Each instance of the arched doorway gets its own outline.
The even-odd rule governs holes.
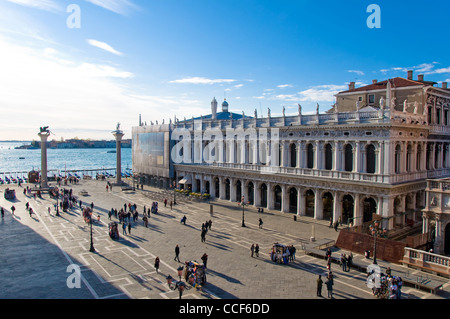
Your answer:
[[[248,197],[247,201],[248,201],[250,205],[254,205],[254,186],[253,182],[249,182],[247,188]]]
[[[355,223],[353,222],[354,214],[354,200],[352,196],[350,195],[345,195],[344,197],[343,195],[342,206],[342,223],[344,224],[348,224],[351,222]]]
[[[289,190],[289,212],[292,213],[297,213],[298,195],[297,189],[295,187],[291,187]]]
[[[376,206],[376,201],[371,197],[367,198],[365,198],[363,202],[363,223],[372,221],[372,214],[375,214],[376,212],[377,204]]]
[[[215,197],[218,198],[220,197],[220,183],[218,178],[215,178],[214,182],[215,186]]]
[[[242,197],[242,184],[240,180],[239,179],[236,183],[236,201],[240,202]]]
[[[260,188],[260,189],[261,207],[267,207],[267,185],[263,183]]]
[[[328,220],[332,219],[333,215],[333,205],[334,201],[333,196],[330,192],[325,192],[322,197],[323,203],[323,218],[324,220]]]
[[[231,196],[230,198],[230,180],[228,179],[226,179],[225,184],[225,198],[226,200],[230,200]]]
[[[314,217],[315,207],[315,193],[310,189],[305,192],[305,216]]]
[[[277,210],[281,210],[282,204],[282,190],[280,186],[278,185],[276,185],[274,189],[274,209]]]
[[[210,183],[211,182],[207,181],[205,183],[205,192],[206,194],[210,194]]]

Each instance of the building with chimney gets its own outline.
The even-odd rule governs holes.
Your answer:
[[[426,188],[428,179],[450,177],[450,127],[449,123],[450,91],[445,83],[426,82],[421,74],[415,80],[411,71],[406,78],[398,77],[358,87],[352,82],[347,90],[336,94],[336,104],[329,110],[320,114],[318,106],[316,114],[303,114],[300,104],[297,114],[272,117],[269,108],[266,116],[238,114],[229,112],[228,102],[224,99],[221,112],[217,112],[217,102],[215,98],[211,101],[211,114],[182,121],[177,120],[168,126],[156,125],[133,127],[133,169],[143,183],[188,189],[194,192],[210,194],[211,198],[217,198],[232,202],[244,201],[250,205],[316,219],[336,221],[355,226],[371,223],[374,218],[381,219],[381,225],[389,233],[421,227],[430,228],[431,219],[423,223],[422,210],[427,204]],[[168,174],[163,175],[144,169],[152,155],[147,151],[142,152],[147,146],[141,138],[145,133],[167,132],[166,140],[160,138],[160,163],[167,163]],[[442,226],[444,230],[449,228],[446,221]]]

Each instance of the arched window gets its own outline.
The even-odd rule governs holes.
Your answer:
[[[314,166],[314,149],[312,144],[310,142],[307,146],[307,168],[312,169]]]
[[[375,147],[373,144],[369,144],[366,149],[366,165],[367,169],[366,171],[371,174],[375,173],[376,162]]]
[[[297,165],[297,148],[295,144],[296,143],[292,143],[291,145],[290,143],[290,167],[296,167]]]
[[[395,173],[400,173],[401,149],[400,145],[397,144],[396,148],[395,149],[394,163],[395,167]]]
[[[419,171],[421,170],[422,162],[421,164],[422,153],[422,149],[421,145],[419,145],[417,146],[416,163],[416,170]]]
[[[351,144],[346,144],[344,150],[344,157],[345,155],[344,164],[344,170],[348,172],[354,171],[353,170],[353,148]]]
[[[411,171],[411,163],[412,149],[411,145],[408,145],[407,149],[406,158],[406,171],[409,172]]]
[[[325,156],[325,169],[327,170],[331,170],[333,165],[332,151],[332,147],[329,143],[325,145],[325,150],[324,148]]]

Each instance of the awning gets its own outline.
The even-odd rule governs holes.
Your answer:
[[[182,184],[192,184],[192,181],[191,176],[186,176],[188,177],[185,177],[181,180],[177,183]]]

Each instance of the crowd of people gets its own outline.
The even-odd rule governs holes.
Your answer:
[[[379,298],[384,299],[401,299],[403,282],[401,276],[392,276],[390,267],[388,267],[385,273],[380,273],[377,280],[372,280],[377,283],[373,285],[372,289],[373,295]],[[367,276],[374,278],[374,269],[372,272],[368,272]]]

